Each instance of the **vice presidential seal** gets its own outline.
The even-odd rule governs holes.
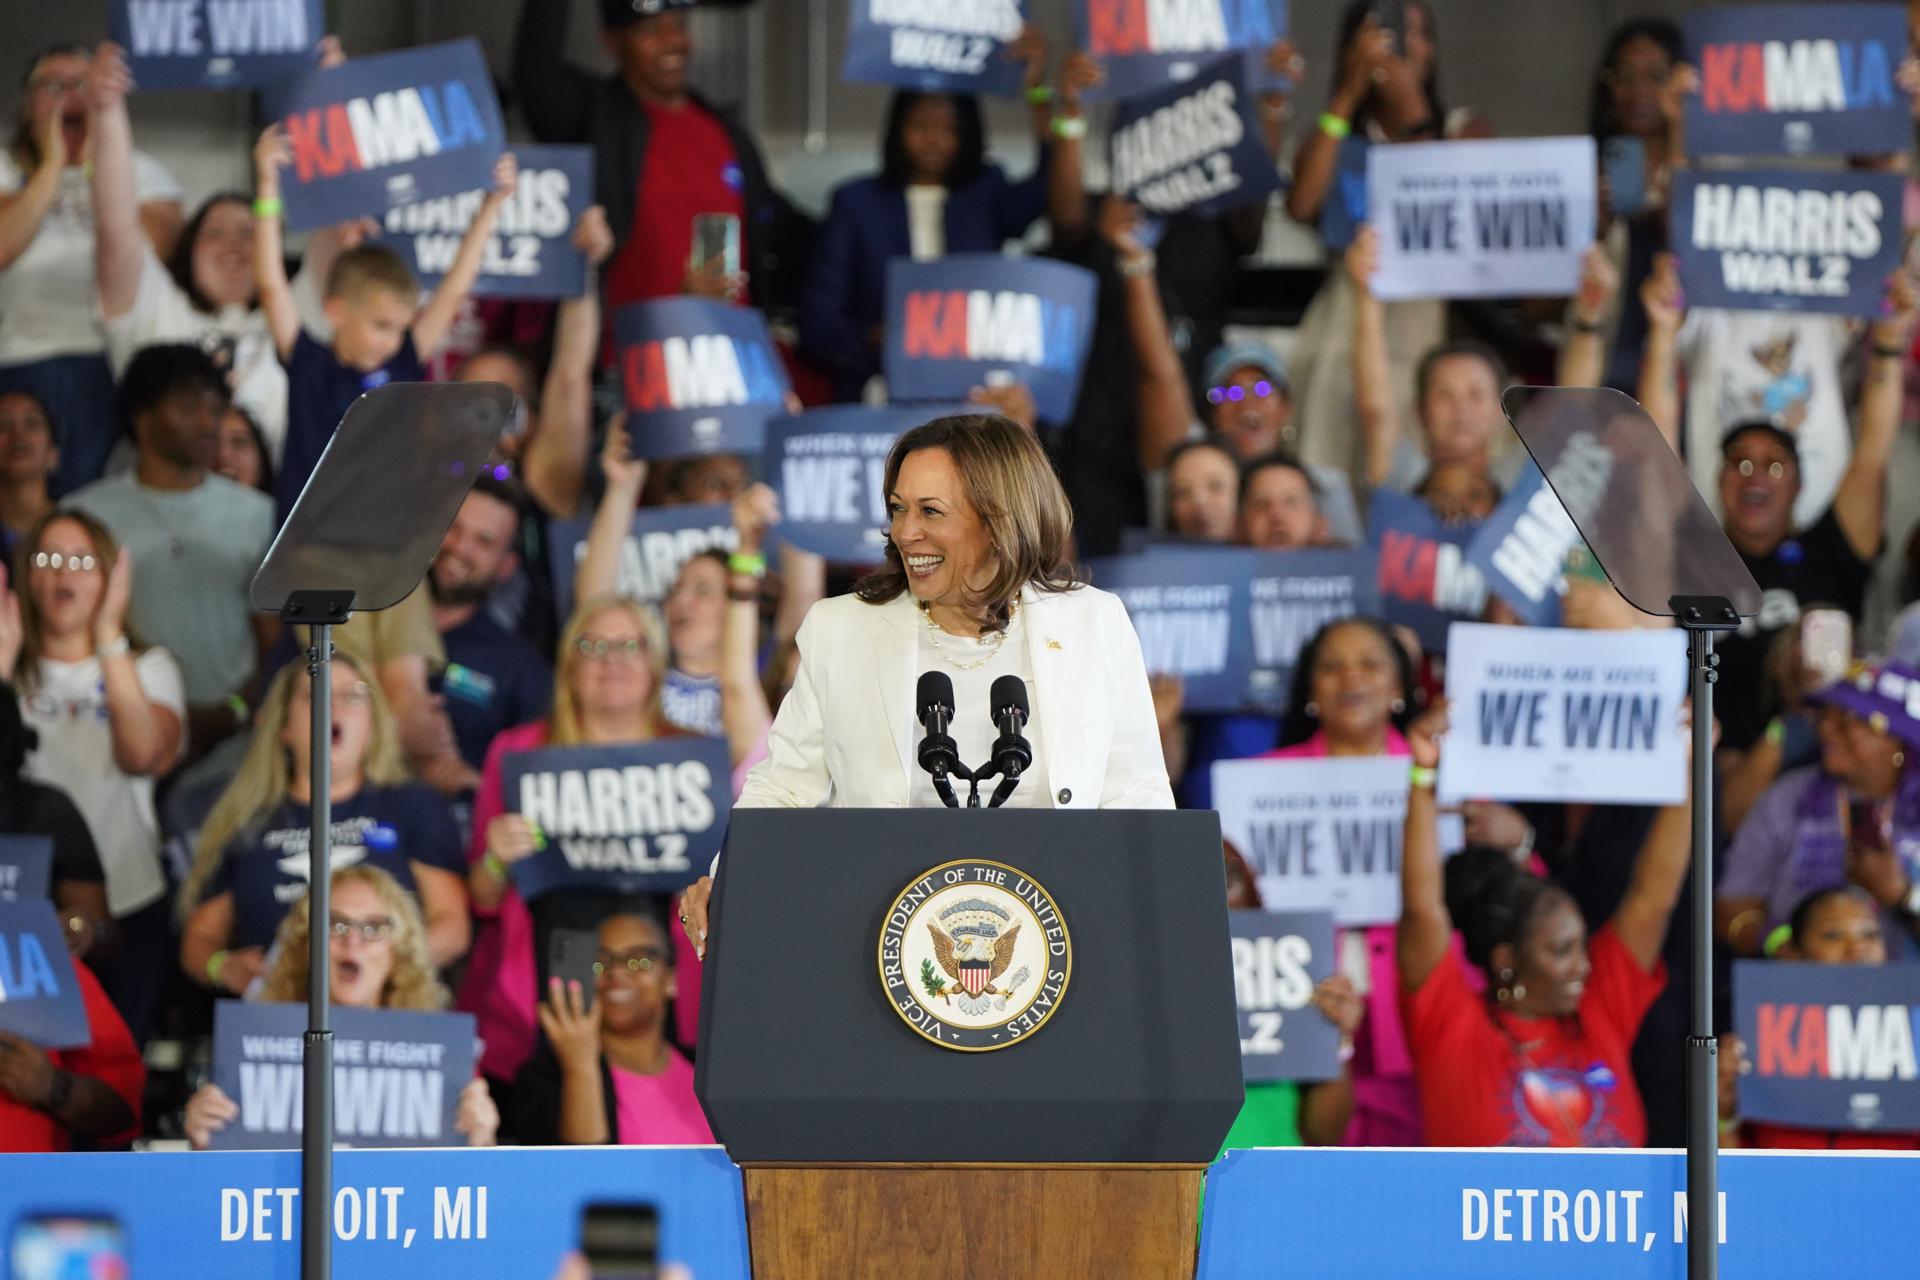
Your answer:
[[[967,1052],[1007,1048],[1038,1030],[1057,1010],[1071,974],[1072,954],[1069,933],[1052,896],[1029,876],[1008,865],[982,859],[962,859],[935,866],[898,892],[885,917],[878,947],[879,972],[888,1000],[913,1031],[943,1047]]]

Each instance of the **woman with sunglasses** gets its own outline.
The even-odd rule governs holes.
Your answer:
[[[449,994],[435,976],[424,924],[412,895],[384,870],[364,863],[334,871],[329,923],[329,993],[332,1004],[343,1008],[436,1011],[446,1008]],[[304,1002],[309,997],[310,898],[304,894],[282,920],[258,999],[275,1002]],[[194,1150],[206,1150],[213,1135],[240,1115],[238,1105],[218,1086],[208,1082],[194,1093],[186,1106],[184,1129]],[[476,1077],[459,1092],[454,1128],[470,1146],[493,1146],[500,1119],[484,1080]]]
[[[476,1016],[478,1033],[486,1045],[481,1067],[501,1096],[533,1051],[537,1030],[539,961],[552,930],[559,927],[593,928],[608,913],[604,895],[563,890],[543,895],[532,911],[510,882],[510,867],[537,852],[544,838],[522,815],[506,812],[502,779],[505,756],[548,746],[610,745],[646,742],[673,732],[661,713],[665,647],[657,614],[632,598],[598,595],[582,602],[563,632],[556,666],[552,712],[547,719],[507,729],[495,738],[486,755],[474,801],[468,882],[478,926],[474,950],[456,1004]]]
[[[201,827],[179,904],[187,916],[179,959],[188,976],[222,993],[243,994],[266,967],[266,948],[311,881],[311,684],[300,664],[289,664],[274,678],[261,705],[246,757]],[[436,792],[410,779],[399,749],[397,729],[378,686],[361,660],[342,651],[331,664],[332,693],[331,784],[333,868],[364,864],[381,869],[420,900],[429,963],[443,968],[465,954],[470,936],[459,832],[447,804]]]
[[[516,1083],[517,1137],[528,1144],[623,1145],[712,1144],[714,1137],[694,1092],[694,1068],[667,1038],[667,1013],[677,991],[672,949],[665,929],[646,903],[630,903],[600,923],[592,990],[577,980],[549,979],[547,1000],[538,1009],[543,1040]]]
[[[38,736],[38,748],[27,758],[28,777],[66,792],[87,822],[104,871],[119,950],[98,976],[138,1042],[144,1042],[162,992],[171,932],[154,799],[155,781],[175,768],[184,747],[184,689],[179,667],[163,648],[136,648],[127,630],[133,566],[104,525],[80,512],[54,512],[34,523],[16,551],[14,577],[18,593],[0,595],[0,675],[14,678],[25,722]]]

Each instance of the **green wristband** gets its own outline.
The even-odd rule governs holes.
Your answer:
[[[220,983],[220,977],[230,953],[223,949],[215,952],[208,959],[205,970],[211,985],[218,987]]]
[[[1762,953],[1769,958],[1773,958],[1780,949],[1792,939],[1792,926],[1788,924],[1781,924],[1768,933],[1762,947]]]
[[[728,568],[733,573],[755,577],[764,576],[767,566],[765,554],[757,553],[735,552],[728,556]]]
[[[283,202],[281,198],[277,197],[260,197],[255,199],[252,206],[253,215],[257,218],[279,218],[283,211]]]
[[[1026,92],[1026,99],[1029,104],[1036,107],[1048,105],[1053,100],[1054,92],[1052,88],[1044,83],[1030,87]]]

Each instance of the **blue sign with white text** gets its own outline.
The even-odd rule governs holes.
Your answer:
[[[45,836],[0,836],[0,900],[19,899],[47,899],[51,893],[52,839]]]
[[[1094,584],[1121,597],[1139,638],[1147,672],[1181,679],[1184,710],[1197,713],[1238,711],[1243,707],[1254,664],[1248,603],[1254,553],[1238,548],[1155,546],[1142,553],[1092,560],[1087,567]]]
[[[1489,588],[1483,574],[1467,560],[1466,549],[1478,531],[1479,523],[1443,523],[1425,501],[1381,487],[1372,494],[1367,538],[1377,557],[1381,615],[1388,623],[1413,628],[1423,647],[1432,652],[1444,652],[1448,626],[1455,620],[1479,620],[1485,608]]]
[[[1122,102],[1109,133],[1111,187],[1151,215],[1164,216],[1180,212],[1210,214],[1261,202],[1282,185],[1278,168],[1266,150],[1258,107],[1248,86],[1247,58],[1252,55],[1232,54],[1213,60],[1188,80]]]
[[[478,40],[466,39],[353,59],[338,67],[305,75],[277,103],[292,158],[281,174],[288,229],[302,231],[366,216],[383,216],[389,209],[488,186],[494,164],[507,148],[499,104]]]
[[[1019,382],[1027,385],[1042,420],[1064,423],[1072,414],[1092,334],[1097,278],[1085,269],[1054,261],[987,254],[957,254],[922,262],[895,257],[887,267],[885,373],[892,401],[962,401],[973,388]]]
[[[610,894],[677,892],[702,874],[719,851],[732,796],[728,745],[722,738],[674,737],[617,746],[551,747],[506,755],[502,761],[503,793],[508,811],[524,815],[540,834],[537,853],[512,865],[514,884],[526,900],[560,888],[604,891]]]
[[[781,521],[776,531],[782,540],[839,564],[876,564],[883,558],[888,520],[884,482],[886,460],[896,438],[906,431],[949,413],[979,412],[978,405],[887,407],[836,405],[770,421],[763,455],[766,477],[780,495]]]
[[[593,152],[589,146],[517,146],[518,180],[514,194],[502,204],[471,292],[474,296],[552,299],[576,297],[585,289],[586,258],[571,242],[576,224],[593,200]],[[484,187],[388,210],[383,223],[387,242],[403,255],[423,289],[433,289],[452,266],[465,233],[488,191]]]
[[[1466,563],[1482,575],[1490,591],[1511,606],[1526,624],[1533,626],[1558,626],[1562,597],[1566,589],[1564,572],[1568,554],[1582,542],[1574,522],[1537,467],[1529,461],[1499,504],[1466,545]]]
[[[738,540],[730,506],[716,503],[637,507],[618,560],[616,593],[656,606],[663,602],[685,562],[713,547],[730,551]],[[585,553],[591,524],[587,518],[550,523],[547,538],[557,617],[567,618],[574,608],[574,584],[579,564]]]
[[[230,89],[268,85],[301,76],[314,67],[317,45],[327,31],[323,0],[109,0],[108,22],[112,40],[124,49],[137,89]]]
[[[1912,143],[1908,95],[1897,83],[1898,68],[1908,55],[1908,16],[1902,4],[1831,4],[1758,5],[1689,12],[1684,19],[1686,59],[1699,73],[1699,91],[1685,97],[1684,138],[1690,155],[1749,155],[1829,153],[1905,153]]]
[[[1816,1131],[1920,1133],[1920,963],[1836,965],[1782,961],[1739,961],[1733,975],[1735,1025],[1746,1053],[1737,1085],[1741,1117]]]
[[[1015,96],[1022,85],[1023,66],[1007,57],[1007,46],[1019,36],[1026,18],[1027,0],[850,0],[847,47],[840,77],[845,81],[893,85],[918,91]]]
[[[1325,626],[1344,617],[1379,613],[1377,571],[1369,549],[1254,551],[1248,589],[1253,664],[1243,702],[1251,709],[1277,714],[1285,710],[1299,654],[1306,644]]]
[[[1673,182],[1669,233],[1690,307],[1806,311],[1877,318],[1889,276],[1900,266],[1903,240],[1904,178],[1895,172],[1713,171],[1678,173]]]
[[[1243,1078],[1249,1082],[1281,1080],[1319,1081],[1338,1078],[1339,1029],[1309,1001],[1316,984],[1334,973],[1334,916],[1328,911],[1229,911],[1236,998],[1239,1014]]]
[[[44,1048],[85,1047],[92,1039],[83,998],[53,905],[43,898],[0,900],[0,1031],[10,1032]]]
[[[768,418],[784,413],[790,383],[761,311],[702,298],[680,297],[622,306],[613,316],[620,377],[633,456],[650,460],[717,453],[755,453],[761,449]]]
[[[334,1007],[333,1014],[335,1137],[340,1142],[359,1147],[439,1147],[465,1144],[454,1125],[459,1092],[474,1076],[475,1020],[471,1014]],[[286,1149],[300,1146],[303,1114],[304,1042],[308,1013],[305,1003],[272,1003],[222,999],[214,1005],[212,1080],[239,1109],[237,1117],[211,1135],[215,1149]]]
[[[1287,33],[1286,0],[1187,0],[1183,3],[1168,3],[1164,0],[1079,0],[1075,7],[1078,46],[1098,60],[1106,79],[1089,97],[1097,99],[1125,99],[1192,78],[1204,64],[1230,50],[1263,50]]]

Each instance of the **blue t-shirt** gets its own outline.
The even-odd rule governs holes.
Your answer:
[[[333,806],[332,865],[336,870],[364,862],[388,871],[408,892],[418,892],[412,868],[416,864],[465,875],[466,863],[457,827],[445,800],[425,786],[409,783],[391,787],[369,787]],[[233,949],[269,946],[286,912],[308,890],[311,808],[288,799],[262,823],[230,842],[219,866],[202,891],[202,902],[230,892],[233,903],[233,925],[229,945]]]
[[[425,382],[427,374],[408,333],[396,355],[382,367],[367,374],[345,366],[329,348],[302,329],[285,364],[288,382],[287,432],[282,464],[275,484],[278,519],[283,523],[348,408],[361,395],[389,382]]]
[[[430,679],[430,689],[443,697],[462,758],[473,768],[480,768],[493,738],[505,728],[544,718],[551,709],[551,671],[527,639],[504,628],[481,607],[465,623],[441,635],[448,665]]]
[[[721,706],[721,688],[719,677],[696,677],[674,669],[668,669],[660,697],[662,712],[669,724],[686,732],[708,736],[725,737]]]
[[[1274,749],[1279,745],[1280,720],[1276,717],[1239,713],[1235,714],[1197,714],[1188,717],[1189,737],[1187,770],[1179,785],[1177,799],[1180,808],[1212,809],[1211,767],[1216,761],[1246,759]]]

